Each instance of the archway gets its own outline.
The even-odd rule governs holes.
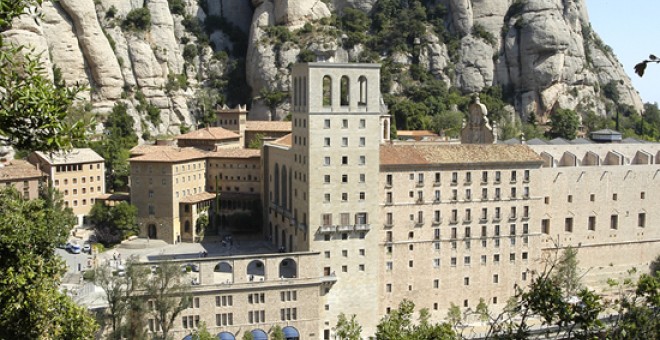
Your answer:
[[[282,278],[296,278],[297,276],[297,265],[296,261],[290,258],[286,258],[281,261],[279,267],[279,277]]]
[[[148,227],[148,237],[151,239],[157,239],[157,229],[155,224],[149,224]]]
[[[220,340],[235,340],[235,336],[232,333],[224,331],[218,334],[217,337]]]
[[[289,326],[287,326],[282,329],[285,339],[288,340],[299,340],[300,336],[299,333],[295,327]]]
[[[265,277],[265,267],[264,263],[260,260],[253,260],[248,264],[246,274],[247,272],[248,279],[251,281],[264,281]]]
[[[267,333],[260,329],[256,329],[251,331],[252,336],[253,340],[268,340],[268,338]]]
[[[217,264],[214,269],[214,282],[217,283],[228,284],[233,283],[234,279],[233,267],[229,262],[223,261]]]

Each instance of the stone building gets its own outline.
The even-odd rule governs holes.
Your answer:
[[[33,199],[38,197],[40,187],[45,178],[42,172],[37,169],[34,165],[24,160],[13,159],[2,163],[0,163],[0,188],[12,186],[22,194],[24,199]]]
[[[78,225],[86,224],[86,216],[91,210],[96,198],[105,193],[105,172],[104,159],[91,149],[87,148],[75,148],[66,152],[60,152],[46,153],[38,151],[31,153],[28,157],[28,161],[37,166],[47,177],[50,185],[62,193],[65,206],[72,208],[73,212],[78,218]]]
[[[301,339],[333,339],[338,313],[356,314],[365,338],[374,334],[379,320],[406,298],[414,302],[418,308],[429,308],[432,322],[442,322],[451,303],[473,310],[482,297],[493,311],[499,311],[514,292],[514,286],[525,286],[542,267],[541,258],[567,246],[576,246],[586,286],[601,289],[607,278],[623,275],[630,267],[645,268],[660,252],[657,199],[660,183],[660,144],[627,140],[615,143],[595,143],[582,139],[571,142],[561,140],[497,143],[496,128],[486,118],[486,108],[475,100],[460,145],[444,142],[402,142],[389,140],[390,120],[379,94],[379,65],[312,63],[294,65],[291,78],[291,133],[265,143],[263,150],[217,149],[213,152],[175,148],[167,158],[143,155],[131,158],[131,173],[135,187],[134,203],[173,207],[164,215],[170,222],[160,221],[161,210],[150,215],[152,225],[170,223],[164,232],[153,235],[173,243],[185,229],[185,221],[173,209],[183,209],[181,192],[221,193],[222,206],[244,209],[241,200],[253,200],[261,193],[264,237],[284,254],[259,254],[202,261],[195,296],[201,299],[179,322],[178,335],[189,334],[191,322],[206,321],[212,333],[239,336],[245,331],[267,330],[274,325],[291,325]],[[284,259],[294,259],[298,266],[296,277],[279,277]],[[189,165],[193,165],[186,188],[168,188]],[[249,262],[260,258],[266,274],[249,274]],[[213,278],[231,269],[234,280],[209,281],[209,268],[214,268]],[[147,180],[154,180],[154,198],[149,202]],[[298,300],[288,300],[286,291],[297,291]],[[235,304],[224,310],[230,294]],[[236,112],[236,124],[242,121],[241,112]],[[225,124],[234,124],[232,117]]]
[[[206,191],[206,159],[204,153],[194,148],[182,148],[165,146],[149,149],[149,152],[130,158],[131,188],[131,202],[138,208],[138,221],[140,228],[140,237],[148,237],[154,239],[162,239],[169,243],[182,242],[192,242],[197,240],[199,231],[195,224],[199,216],[206,213],[216,195]]]

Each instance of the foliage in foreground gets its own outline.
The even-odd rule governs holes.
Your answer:
[[[60,280],[66,271],[65,263],[52,251],[57,245],[66,242],[69,231],[75,218],[69,208],[63,208],[63,202],[51,191],[42,193],[42,198],[25,201],[17,190],[11,188],[0,190],[0,307],[0,339],[92,339],[97,328],[93,319],[84,308],[76,305],[70,298],[59,291]]]

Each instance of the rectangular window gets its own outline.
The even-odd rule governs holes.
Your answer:
[[[348,163],[348,157],[346,156],[342,156],[341,160],[341,164],[343,165],[347,165]]]
[[[330,157],[326,157],[328,156],[324,157],[324,164],[325,166],[329,166],[331,164]]]
[[[330,119],[325,119],[324,122],[324,127],[325,129],[329,129],[330,127]]]
[[[342,128],[346,129],[347,127],[348,129],[348,121],[347,119],[343,119],[342,122]]]
[[[571,217],[567,217],[569,218],[565,218],[565,231],[568,232],[573,232],[573,218]]]
[[[348,145],[348,138],[346,137],[342,137],[342,147],[347,147]]]
[[[542,219],[541,224],[542,229],[542,233],[548,235],[550,234],[550,220],[548,219]]]
[[[588,230],[591,231],[595,231],[596,227],[596,217],[594,216],[589,216],[588,221]]]
[[[365,165],[366,163],[366,156],[359,156],[359,163],[357,164],[361,165]]]
[[[366,126],[366,120],[364,119],[360,119],[359,123],[359,127],[360,129],[364,129]]]
[[[364,147],[366,145],[366,141],[365,137],[360,137],[359,140],[359,145],[360,147]]]
[[[618,229],[618,215],[611,215],[611,221],[610,225],[611,229],[615,229],[614,230]]]
[[[638,227],[643,228],[645,227],[646,218],[646,214],[644,213],[639,213],[638,216]]]
[[[482,173],[482,177],[481,182],[484,184],[488,183],[488,173],[487,171],[483,171]]]

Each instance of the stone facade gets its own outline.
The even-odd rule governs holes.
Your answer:
[[[431,322],[442,322],[452,302],[463,309],[475,307],[483,297],[493,312],[502,309],[517,286],[525,286],[542,267],[541,258],[567,246],[576,246],[586,286],[602,289],[607,278],[620,276],[633,266],[643,271],[660,251],[655,193],[660,189],[660,144],[625,140],[619,144],[595,144],[584,140],[493,144],[483,133],[484,120],[476,122],[465,135],[470,142],[477,133],[479,143],[390,142],[389,137],[389,116],[381,112],[378,65],[312,63],[293,66],[291,82],[292,133],[265,144],[260,155],[230,155],[229,149],[203,153],[194,162],[205,160],[206,168],[197,168],[209,192],[226,188],[222,195],[262,193],[264,236],[285,254],[254,254],[231,264],[232,268],[246,267],[254,259],[262,259],[267,267],[263,283],[259,274],[244,275],[244,269],[235,269],[233,279],[218,287],[208,274],[211,264],[201,264],[199,283],[194,289],[202,307],[186,314],[215,325],[211,332],[229,331],[236,335],[257,328],[267,331],[274,323],[293,325],[304,339],[332,339],[338,313],[356,314],[365,337],[375,334],[377,322],[405,298],[430,311]],[[232,325],[215,324],[213,318],[224,312],[213,304],[217,296],[230,292],[236,302]],[[294,257],[301,273],[294,279],[277,282],[276,265],[281,259]],[[305,307],[297,307],[297,320],[282,320],[282,309],[297,305],[293,301],[277,299],[285,284],[287,291],[296,290],[298,299]],[[264,307],[249,303],[249,295],[260,300],[264,292]],[[254,312],[264,313],[266,321],[254,322]]]
[[[27,158],[30,162],[36,165],[48,178],[50,184],[62,194],[65,206],[72,208],[73,212],[78,218],[78,225],[85,224],[85,217],[91,210],[96,198],[105,194],[105,166],[103,158],[90,149],[74,149],[64,153],[53,153],[47,154],[40,152],[34,152]]]
[[[45,176],[35,166],[24,160],[12,160],[5,163],[0,163],[0,188],[12,186],[23,195],[23,198],[28,199],[33,199],[38,197],[40,187]]]

